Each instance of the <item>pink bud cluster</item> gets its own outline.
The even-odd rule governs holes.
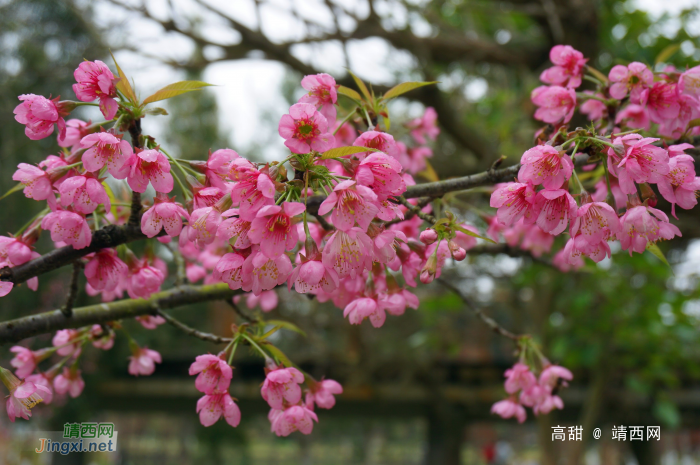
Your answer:
[[[491,413],[496,414],[504,418],[516,418],[519,423],[524,423],[527,415],[525,407],[530,407],[535,415],[546,414],[555,409],[563,409],[564,405],[562,400],[557,394],[560,388],[567,385],[567,381],[571,381],[574,377],[569,370],[563,367],[549,364],[543,368],[538,378],[532,371],[529,366],[521,361],[505,372],[506,379],[504,384],[505,390],[509,397],[494,404],[491,409]]]

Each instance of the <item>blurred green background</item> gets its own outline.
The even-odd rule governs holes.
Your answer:
[[[263,377],[262,362],[253,353],[237,355],[231,393],[238,398],[244,419],[236,430],[221,422],[211,428],[202,428],[194,411],[198,394],[186,370],[196,355],[221,349],[183,335],[167,325],[150,332],[131,320],[123,323],[139,342],[163,353],[163,360],[152,377],[135,379],[127,374],[128,345],[121,337],[109,353],[87,348],[81,362],[87,387],[82,396],[35,409],[32,421],[12,424],[0,414],[0,463],[143,464],[517,464],[687,464],[700,462],[700,290],[700,222],[696,211],[679,211],[682,238],[661,245],[674,270],[648,254],[629,258],[623,252],[597,266],[590,263],[579,273],[565,274],[528,256],[476,255],[445,269],[444,278],[458,286],[507,329],[535,336],[551,360],[572,369],[576,378],[562,394],[566,409],[519,424],[489,415],[490,405],[504,396],[502,372],[515,362],[512,343],[491,333],[456,296],[438,284],[419,287],[420,309],[389,319],[381,329],[349,326],[337,308],[280,289],[280,305],[272,315],[295,322],[309,336],[280,332],[274,342],[312,375],[339,380],[346,389],[333,410],[321,411],[312,435],[278,438],[270,433],[266,405],[258,396]],[[115,2],[67,0],[0,0],[0,192],[12,187],[11,175],[19,162],[37,163],[58,149],[53,138],[30,142],[12,116],[17,96],[24,92],[72,98],[73,70],[82,59],[106,59],[111,48],[128,75],[137,75],[137,87],[153,82],[226,75],[235,83],[180,97],[167,103],[168,116],[145,121],[143,129],[184,158],[203,159],[208,150],[228,146],[253,159],[264,160],[282,152],[276,129],[281,107],[297,101],[303,73],[325,71],[346,82],[345,65],[370,82],[377,71],[366,58],[387,56],[378,87],[409,78],[442,81],[438,87],[410,94],[390,107],[400,139],[407,134],[398,126],[430,105],[439,110],[441,131],[431,163],[442,179],[487,169],[501,153],[513,164],[531,144],[537,127],[528,94],[547,65],[550,46],[565,42],[584,52],[592,66],[606,73],[614,64],[641,61],[653,65],[662,52],[674,53],[664,61],[683,68],[700,62],[700,6],[695,2],[642,2],[601,0],[423,1],[332,1],[148,2],[145,10],[120,6]],[[40,455],[24,451],[23,436],[32,430],[60,431],[64,422],[113,421],[119,433],[119,450],[113,454]],[[38,293],[22,287],[0,301],[3,320],[61,307],[71,273],[61,270],[42,276]],[[223,301],[172,311],[183,322],[224,335],[237,317]],[[39,210],[36,203],[17,194],[0,205],[0,233],[14,232]],[[661,442],[612,442],[612,425],[661,425]],[[584,426],[583,442],[552,442],[551,426]],[[237,119],[250,119],[250,101],[227,99],[226,86],[258,98],[256,120],[239,129]],[[487,210],[488,198],[483,191],[460,194],[460,204]],[[257,93],[255,80],[237,79],[236,73],[270,79],[264,93]],[[472,210],[464,207],[463,218],[485,227]],[[34,349],[51,343],[46,335],[27,342]],[[9,366],[8,344],[0,352],[0,365]],[[231,12],[232,22],[213,12],[210,6]],[[52,248],[47,236],[36,245],[41,252]],[[82,292],[76,306],[95,302]],[[594,426],[604,431],[600,441],[591,437]]]

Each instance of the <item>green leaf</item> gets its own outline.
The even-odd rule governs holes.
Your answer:
[[[263,340],[267,339],[270,336],[278,331],[281,327],[279,326],[274,326],[274,327],[262,335],[257,338],[262,341]]]
[[[369,91],[367,87],[363,81],[353,73],[352,72],[348,70],[349,73],[352,77],[362,93],[370,104],[374,101],[373,100]]]
[[[332,159],[341,157],[357,153],[372,151],[379,151],[376,149],[366,147],[356,146],[345,146],[331,149],[323,153],[321,159]]]
[[[659,247],[654,243],[649,242],[646,249],[660,260],[670,268],[672,269],[671,266],[667,260],[665,256]]]
[[[600,81],[604,83],[607,83],[608,79],[605,75],[596,69],[590,66],[587,66],[587,70],[592,74]]]
[[[120,80],[116,84],[116,88],[129,100],[134,104],[138,104],[138,100],[134,91],[128,79],[118,64],[112,52],[110,51],[112,57],[119,75]]]
[[[143,102],[144,106],[146,104],[171,98],[191,91],[200,90],[205,87],[213,85],[211,84],[200,81],[180,81],[164,87],[145,99]]]
[[[350,88],[340,85],[336,91],[340,94],[350,98],[354,100],[358,103],[362,102],[362,98],[360,94],[354,90]]]
[[[657,56],[655,59],[655,64],[664,63],[680,49],[680,44],[671,44],[663,49]]]
[[[436,182],[440,180],[437,173],[429,162],[425,159],[425,164],[426,166],[424,170],[420,171],[417,175],[421,176],[431,182]]]
[[[397,85],[388,91],[384,95],[382,98],[383,101],[387,101],[394,98],[399,96],[414,89],[428,85],[432,85],[437,83],[437,81],[432,81],[430,82],[405,82]]]
[[[391,122],[389,117],[387,116],[385,117],[383,117],[384,122],[386,131],[390,131]]]
[[[294,365],[289,358],[279,349],[277,347],[266,341],[259,341],[272,355],[277,361],[277,362],[281,363],[286,367],[291,367]]]
[[[470,236],[482,239],[484,240],[495,244],[496,242],[489,238],[480,235],[460,226],[455,224],[454,228]]]
[[[0,197],[0,201],[1,200],[16,192],[21,190],[25,187],[23,183],[19,183],[13,187]]]
[[[700,118],[695,118],[697,119],[693,119],[688,123],[687,128],[688,129],[690,129],[694,127],[700,126]]]
[[[306,338],[306,333],[297,326],[290,322],[282,320],[266,320],[264,324],[273,325],[278,327],[296,332],[300,334]]]

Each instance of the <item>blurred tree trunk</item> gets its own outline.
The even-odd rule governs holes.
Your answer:
[[[552,439],[551,419],[552,415],[541,415],[536,418],[538,430],[538,441],[540,452],[540,465],[556,465],[558,461],[556,451]]]
[[[660,465],[660,455],[655,445],[655,441],[645,441],[631,441],[629,442],[631,450],[637,461],[638,465]]]
[[[428,445],[424,465],[461,465],[461,447],[463,442],[465,422],[463,409],[457,405],[448,402],[439,394],[435,396],[436,402],[431,405],[428,415]]]
[[[605,357],[601,357],[593,368],[593,376],[589,384],[587,396],[582,409],[579,420],[577,424],[582,426],[583,430],[582,441],[575,441],[570,444],[567,460],[569,465],[577,465],[582,462],[586,444],[589,442],[596,422],[599,418],[605,399],[605,389],[607,385],[609,377],[609,371]]]

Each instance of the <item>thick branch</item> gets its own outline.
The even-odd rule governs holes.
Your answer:
[[[81,262],[77,259],[73,264],[73,268],[69,290],[69,291],[65,305],[61,309],[62,313],[67,317],[71,317],[72,313],[73,306],[77,297],[78,291],[78,283],[81,271],[83,267]]]
[[[241,291],[232,291],[224,282],[215,285],[193,286],[183,286],[154,294],[150,299],[127,299],[114,302],[94,305],[74,309],[71,317],[67,318],[60,310],[56,310],[0,323],[0,344],[18,341],[25,338],[41,334],[50,333],[60,329],[74,328],[155,313],[159,309],[168,309],[201,302],[226,299],[230,299]]]
[[[93,233],[90,246],[76,250],[70,245],[54,250],[24,264],[9,268],[0,268],[0,280],[12,282],[16,284],[22,283],[33,277],[40,275],[69,264],[82,257],[105,248],[111,248],[123,244],[146,238],[138,225],[127,225],[121,226],[109,225]]]

